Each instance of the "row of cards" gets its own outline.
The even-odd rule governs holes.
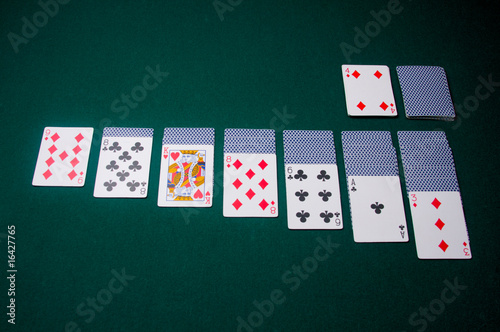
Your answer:
[[[452,153],[444,132],[432,131],[402,131],[398,134],[419,259],[439,258],[470,259],[471,255],[467,231]],[[342,143],[353,231],[355,242],[409,242],[396,150],[389,131],[343,131]],[[333,131],[285,130],[283,134],[288,229],[343,229],[339,179]],[[223,216],[228,217],[278,217],[278,193],[275,131],[266,129],[226,129],[224,137],[224,165]],[[214,128],[165,128],[162,143],[158,207],[212,207],[214,167]],[[94,197],[107,197],[142,198],[147,196],[153,137],[153,128],[104,128],[94,190]],[[71,128],[47,127],[44,131],[33,179],[33,186],[84,186],[93,132],[93,128]]]
[[[433,119],[451,121],[455,119],[455,112],[445,72],[442,67],[434,66],[398,66],[396,69],[401,88],[407,119]],[[389,68],[382,65],[342,65],[342,70],[348,116],[397,116],[397,110],[392,87]]]

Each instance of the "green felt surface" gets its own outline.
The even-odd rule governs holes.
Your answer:
[[[66,4],[15,52],[8,33],[22,34],[23,16],[31,22],[40,8],[36,1],[13,1],[0,4],[1,131],[2,173],[0,240],[1,273],[0,292],[0,331],[62,331],[73,324],[84,331],[235,331],[238,317],[257,326],[255,331],[443,330],[494,331],[499,318],[499,248],[498,139],[500,86],[492,87],[488,97],[473,104],[479,76],[500,83],[499,38],[500,22],[492,1],[431,2],[403,0],[385,27],[370,32],[373,37],[347,60],[339,46],[343,42],[354,45],[355,27],[362,29],[375,18],[369,13],[389,7],[387,1],[259,1],[220,0],[232,9],[219,18],[212,1],[72,1]],[[335,133],[338,160],[342,160],[340,136],[341,130],[390,130],[397,147],[397,130],[444,130],[453,149],[473,256],[472,260],[418,260],[408,202],[404,196],[410,239],[408,243],[354,244],[343,163],[338,164],[345,224],[342,231],[293,231],[287,230],[282,138],[282,129],[330,129]],[[227,128],[276,128],[280,211],[278,218],[223,218],[222,213],[223,130]],[[216,128],[214,207],[200,210],[156,207],[162,132],[165,126],[212,127]],[[97,199],[92,196],[98,159],[99,131],[105,126],[150,127],[155,129],[148,198],[144,199]],[[82,126],[96,129],[84,188],[32,187],[31,182],[44,126]],[[445,67],[454,103],[464,109],[455,122],[407,120],[395,69],[396,65],[436,65]],[[397,118],[351,118],[347,117],[340,66],[345,63],[389,65],[399,114]],[[141,83],[150,65],[170,74],[129,112],[113,109],[112,103]],[[16,326],[7,323],[7,224],[16,226]],[[292,276],[294,265],[310,264],[319,239],[337,244],[330,255],[302,280]],[[257,314],[255,304],[272,298],[280,300],[271,313]],[[120,289],[111,270],[136,276]],[[86,301],[98,295],[107,304],[92,311]],[[467,289],[447,291],[447,283],[455,280]],[[419,310],[430,306],[437,313],[424,319]],[[108,300],[108,287],[121,290]],[[290,117],[283,121],[278,116],[285,108]],[[449,303],[440,302],[443,291]]]

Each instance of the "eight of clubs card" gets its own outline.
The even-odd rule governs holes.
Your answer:
[[[94,197],[103,197],[145,198],[147,195],[153,135],[153,129],[147,128],[104,128],[94,191]]]

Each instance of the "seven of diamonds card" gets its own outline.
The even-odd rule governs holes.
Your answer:
[[[94,197],[113,197],[136,198],[143,198],[147,196],[149,180],[149,174],[153,134],[153,129],[149,128],[124,128],[104,127],[94,191]]]
[[[158,206],[165,207],[169,206],[176,207],[210,207],[212,204],[213,189],[214,141],[214,128],[165,128],[163,140],[161,165],[158,200]]]
[[[343,131],[342,136],[342,141],[351,213],[351,217],[354,237],[355,242],[408,242],[407,227],[401,190],[396,153],[392,143],[390,132],[384,131]]]
[[[226,129],[224,147],[224,182],[223,215],[227,217],[278,217],[278,212],[277,173],[275,149],[275,130],[243,129]]]
[[[418,257],[422,259],[468,259],[472,258],[464,213],[452,154],[444,132],[434,131],[399,131],[398,135],[405,176],[407,193],[409,198]]]
[[[342,71],[348,115],[353,116],[397,116],[397,111],[391,81],[389,67],[381,65],[342,65]]]
[[[35,186],[67,186],[80,187],[84,185],[87,171],[87,167],[93,132],[93,128],[76,128],[46,127],[44,130],[32,183]]]
[[[289,130],[283,131],[286,187],[288,229],[343,229],[339,182],[333,134],[331,131]]]

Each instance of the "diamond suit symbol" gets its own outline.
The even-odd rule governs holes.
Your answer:
[[[445,225],[445,224],[439,217],[435,224],[435,226],[439,228],[441,231],[442,229]]]
[[[64,151],[58,156],[62,159],[60,160],[63,160],[68,157],[68,154]]]
[[[49,157],[46,161],[46,163],[49,167],[55,162],[53,158],[51,157]]]
[[[52,177],[52,172],[51,174],[50,170],[48,170],[44,172],[43,175],[45,179],[48,179],[51,175]]]
[[[237,198],[232,204],[235,208],[237,211],[242,205],[242,204]]]
[[[84,137],[80,132],[75,138],[75,140],[79,143],[80,141],[84,139]]]
[[[431,204],[437,209],[438,209],[441,204],[441,203],[436,197]]]
[[[269,204],[263,199],[258,205],[263,209],[261,210],[265,210]]]
[[[72,149],[76,156],[81,150],[82,150],[80,146],[78,145],[76,146]]]
[[[245,195],[251,200],[255,195],[255,194],[252,189],[249,189]]]
[[[256,174],[250,169],[245,173],[248,178],[251,179],[252,179],[252,177]]]
[[[383,103],[379,106],[385,111],[388,107],[388,105],[384,102],[381,102]]]
[[[443,239],[440,244],[438,246],[443,252],[447,252],[446,251],[449,246]]]
[[[359,72],[355,70],[352,74],[352,76],[353,76],[357,79],[360,75],[360,73]]]
[[[233,164],[233,166],[237,169],[239,169],[242,165],[242,163],[237,159]]]
[[[258,184],[262,189],[265,189],[266,188],[268,184],[265,180],[266,179],[262,179]]]
[[[56,132],[55,134],[51,136],[51,139],[54,141],[52,142],[56,142],[60,137]]]
[[[359,102],[357,106],[360,110],[362,110],[367,106],[361,102]]]
[[[378,71],[378,70],[374,73],[374,77],[375,75],[379,80],[382,75],[383,74]]]
[[[234,185],[236,189],[240,189],[239,188],[242,184],[242,182],[238,179],[237,179],[233,182],[233,186]]]
[[[266,160],[261,160],[261,162],[259,162],[258,166],[263,170],[269,165],[264,161]]]
[[[77,176],[77,174],[73,169],[68,175],[71,181],[72,180]]]
[[[56,150],[57,152],[57,147],[54,145],[52,145],[48,150],[52,155]]]

